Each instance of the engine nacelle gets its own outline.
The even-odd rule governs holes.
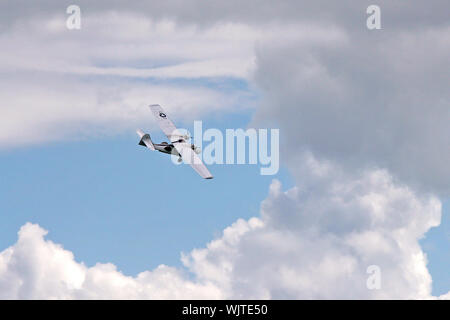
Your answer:
[[[191,148],[196,154],[200,154],[201,152],[201,148],[196,146],[193,144],[192,143]]]

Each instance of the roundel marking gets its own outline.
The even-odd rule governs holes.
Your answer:
[[[160,117],[165,118],[166,118],[166,114],[162,112],[160,112],[159,115]]]

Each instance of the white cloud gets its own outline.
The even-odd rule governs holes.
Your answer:
[[[328,173],[309,171],[316,160],[311,157],[303,163],[305,171],[313,172],[305,179],[306,183],[283,192],[280,182],[273,180],[268,197],[262,204],[260,216],[247,221],[240,219],[224,230],[222,236],[210,242],[207,246],[182,255],[185,269],[177,269],[162,265],[151,271],[142,272],[135,277],[125,276],[111,264],[100,264],[90,267],[75,261],[72,253],[44,238],[46,231],[37,225],[27,223],[20,229],[18,242],[0,253],[0,298],[122,298],[126,299],[205,298],[283,298],[330,299],[372,298],[431,299],[431,277],[427,269],[427,259],[418,242],[430,228],[440,224],[441,202],[433,196],[419,196],[407,187],[395,184],[389,174],[383,170],[368,171],[356,178],[341,177],[334,166]],[[370,290],[366,288],[367,268],[372,264],[381,268],[381,290]]]
[[[215,113],[226,104],[232,113],[238,101],[247,99],[242,94],[236,93],[232,96],[228,96],[216,90],[194,85],[178,86],[174,84],[149,84],[145,82],[136,82],[132,84],[126,81],[112,80],[108,83],[95,83],[94,87],[91,81],[55,76],[39,77],[39,81],[23,78],[21,76],[11,75],[8,82],[4,84],[0,97],[2,102],[0,124],[0,147],[13,147],[49,141],[77,140],[89,137],[108,136],[122,133],[126,131],[133,132],[136,128],[141,127],[145,129],[157,128],[147,107],[150,103],[160,103],[171,113],[172,117],[180,126],[189,121],[197,119],[203,115]]]
[[[260,32],[244,25],[222,24],[199,30],[195,25],[181,26],[170,20],[152,20],[140,14],[121,14],[110,12],[104,12],[97,16],[83,15],[83,30],[71,32],[65,28],[65,15],[39,16],[18,21],[0,35],[0,65],[2,88],[0,95],[0,148],[65,139],[77,139],[107,134],[112,135],[141,126],[148,127],[149,113],[145,106],[152,103],[159,103],[165,106],[175,120],[192,120],[218,111],[231,112],[252,107],[249,92],[234,86],[233,81],[245,79],[253,66],[253,56],[252,46]]]
[[[203,279],[212,279],[225,286],[233,298],[299,298],[316,299],[389,298],[414,299],[431,297],[431,278],[426,267],[427,259],[418,242],[429,229],[439,224],[441,208],[439,200],[433,197],[420,197],[405,186],[396,186],[387,172],[382,170],[367,172],[353,180],[333,173],[337,168],[333,167],[329,174],[318,176],[314,174],[305,177],[308,182],[283,192],[278,181],[272,183],[269,196],[262,204],[261,217],[245,221],[239,221],[225,231],[223,237],[210,243],[207,248],[195,250],[184,259],[187,266]],[[366,286],[367,275],[366,270],[369,265],[377,265],[381,268],[382,280],[381,290],[368,290]]]
[[[219,24],[206,29],[198,28],[195,24],[181,26],[170,20],[154,20],[137,13],[132,14],[111,12],[104,12],[98,15],[83,15],[83,28],[78,31],[70,31],[65,28],[65,16],[40,17],[22,21],[6,32],[0,35],[0,41],[4,50],[0,53],[2,69],[13,70],[25,70],[46,72],[71,73],[82,75],[111,75],[133,77],[160,77],[164,78],[185,77],[189,78],[212,77],[246,77],[252,68],[253,48],[254,42],[263,36],[261,32],[242,24]]]
[[[111,264],[98,264],[89,268],[82,263],[76,262],[72,253],[61,246],[43,238],[47,232],[37,225],[28,223],[19,230],[19,238],[16,244],[0,253],[0,298],[5,299],[130,299],[136,298],[147,299],[183,298],[187,299],[204,298],[221,298],[221,292],[209,283],[200,284],[186,280],[179,270],[162,265],[152,271],[147,271],[140,274],[135,278],[125,276]]]

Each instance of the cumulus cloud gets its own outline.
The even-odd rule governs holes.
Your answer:
[[[182,273],[174,268],[162,265],[152,271],[147,271],[139,274],[136,278],[128,277],[119,272],[113,264],[98,264],[89,268],[82,263],[76,262],[72,253],[59,245],[43,238],[48,232],[35,224],[28,223],[20,229],[17,243],[0,253],[0,298],[5,299],[135,299],[159,299],[176,298],[180,299],[221,298],[221,292],[212,285],[207,283],[201,284],[186,280]]]
[[[202,299],[231,298],[283,299],[378,298],[421,299],[431,298],[431,277],[427,269],[427,259],[418,242],[430,228],[440,224],[441,202],[433,196],[419,196],[405,185],[397,185],[385,170],[368,171],[353,180],[339,175],[330,164],[319,163],[311,156],[303,162],[305,167],[311,173],[306,186],[302,184],[283,192],[280,181],[274,180],[271,185],[268,198],[262,202],[260,216],[245,220],[240,219],[224,230],[223,235],[200,248],[181,256],[185,268],[178,269],[162,265],[151,271],[145,271],[134,277],[124,275],[112,264],[100,264],[90,267],[76,261],[72,253],[44,238],[47,232],[37,225],[28,223],[20,229],[18,242],[0,253],[0,294],[2,298],[57,298],[61,299],[82,298],[116,298],[135,299],[196,298]],[[368,278],[367,267],[377,265],[381,271],[381,289],[369,290],[366,284]]]
[[[369,171],[353,180],[335,173],[335,167],[329,167],[327,171],[314,171],[312,167],[320,165],[311,157],[305,167],[311,172],[308,184],[283,191],[280,183],[276,180],[272,183],[268,197],[262,204],[260,217],[246,221],[240,220],[224,231],[223,237],[212,242],[206,248],[195,250],[184,258],[185,264],[203,279],[213,279],[224,286],[237,298],[305,298],[309,299],[348,298],[389,298],[412,299],[431,297],[431,278],[426,267],[427,259],[418,242],[429,229],[439,224],[441,207],[439,200],[434,197],[419,197],[407,187],[395,185],[390,175],[384,170]],[[381,290],[368,290],[366,283],[368,277],[367,268],[371,265],[377,265],[381,270]]]

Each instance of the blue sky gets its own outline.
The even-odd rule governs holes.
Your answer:
[[[449,270],[450,266],[450,252],[449,248],[450,238],[450,201],[443,201],[442,221],[440,226],[432,229],[427,233],[425,238],[420,242],[429,259],[429,263],[428,267],[433,279],[433,294],[438,295],[449,291],[450,283],[450,274]]]

